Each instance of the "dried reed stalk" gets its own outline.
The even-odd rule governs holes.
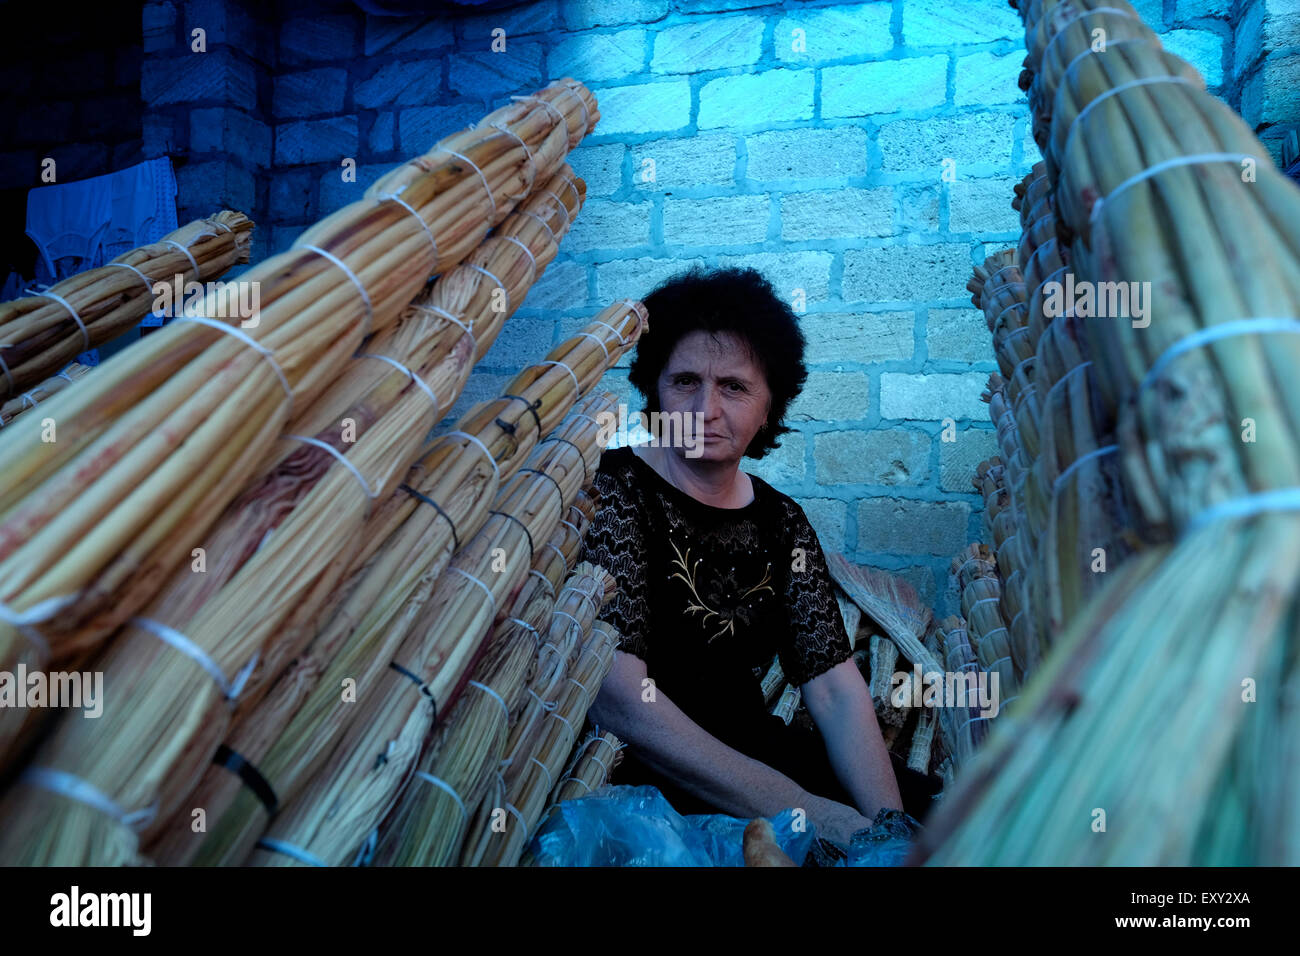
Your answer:
[[[118,337],[150,313],[158,299],[154,284],[162,283],[171,289],[178,276],[182,290],[187,282],[203,283],[218,278],[236,264],[248,262],[253,223],[242,213],[227,210],[182,226],[153,243],[126,252],[108,264],[71,276],[50,286],[46,294],[38,294],[0,304],[0,397],[14,395],[54,374],[81,353]]]
[[[20,414],[26,410],[34,407],[75,382],[91,371],[91,367],[72,362],[56,375],[46,379],[28,390],[0,404],[0,427],[9,424]]]

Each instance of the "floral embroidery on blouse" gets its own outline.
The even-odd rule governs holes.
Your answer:
[[[709,598],[723,610],[716,610],[708,606],[698,592],[696,581],[696,572],[702,559],[697,559],[694,565],[689,565],[690,549],[683,555],[674,541],[672,547],[676,556],[672,564],[681,569],[671,577],[683,581],[690,590],[695,603],[688,604],[686,610],[691,613],[704,612],[702,623],[707,623],[710,617],[718,617],[724,626],[707,639],[709,643],[726,634],[734,634],[736,619],[747,625],[752,623],[750,608],[746,603],[747,599],[762,592],[775,593],[769,585],[771,578],[771,566],[770,561],[761,580],[749,588],[729,607],[724,603],[726,594],[735,594],[740,588],[732,573],[725,576],[718,583],[723,590],[710,592]]]

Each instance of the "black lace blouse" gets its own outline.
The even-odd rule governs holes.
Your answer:
[[[761,693],[761,677],[778,656],[788,681],[801,685],[852,656],[818,537],[798,504],[753,475],[754,500],[744,508],[726,509],[705,505],[669,483],[628,447],[604,452],[594,484],[599,494],[598,512],[586,535],[584,558],[610,570],[620,589],[601,614],[623,634],[620,650],[643,659],[656,690],[664,693],[696,723],[733,748],[757,758],[775,729]]]

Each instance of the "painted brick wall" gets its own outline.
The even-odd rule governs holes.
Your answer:
[[[722,0],[542,0],[495,12],[435,21],[366,15],[354,5],[280,3],[273,18],[247,0],[228,0],[184,9],[165,1],[145,10],[145,79],[167,93],[150,96],[145,148],[167,141],[190,160],[184,202],[198,210],[221,198],[248,202],[259,222],[258,257],[285,248],[305,226],[358,197],[379,174],[516,94],[569,74],[595,90],[604,119],[570,160],[588,184],[588,202],[560,254],[476,372],[459,407],[498,393],[507,379],[615,298],[643,296],[657,281],[690,265],[753,265],[802,308],[812,374],[788,422],[796,428],[776,454],[745,466],[802,502],[826,547],[904,574],[942,614],[956,610],[944,587],[949,556],[979,533],[981,502],[969,484],[976,464],[995,452],[994,431],[979,395],[994,365],[988,331],[963,291],[972,263],[1018,239],[1011,187],[1039,159],[1016,78],[1024,55],[1021,22],[1003,0],[878,0],[864,3]],[[1197,0],[1138,0],[1137,7],[1171,49],[1195,63],[1213,89],[1265,131],[1295,116],[1294,89],[1282,84],[1297,39],[1288,1]],[[176,64],[190,27],[220,23],[219,60],[197,76]],[[635,410],[641,408],[621,368],[605,380]],[[491,53],[492,30],[506,30],[506,52]],[[356,160],[357,182],[343,182],[343,159]],[[944,419],[952,419],[955,441],[944,441]]]

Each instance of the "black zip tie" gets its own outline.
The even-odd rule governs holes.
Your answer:
[[[453,537],[453,551],[459,551],[459,543],[457,531],[454,523],[440,505],[432,499],[408,485],[404,483],[397,487],[406,492],[420,501],[433,507],[448,523]]]
[[[278,813],[278,799],[271,785],[256,767],[240,754],[233,750],[223,743],[218,746],[213,761],[215,765],[221,766],[236,774],[244,784],[261,802],[271,817]]]
[[[578,453],[579,459],[582,465],[584,477],[584,485],[590,481],[590,477],[588,473],[583,450],[572,441],[565,438],[553,435],[543,440],[539,445],[551,442],[560,442],[569,445]]]
[[[537,469],[529,468],[521,468],[518,473],[529,473],[538,475],[545,478],[550,481],[555,488],[559,497],[559,505],[562,517],[566,510],[565,497],[556,479],[551,475],[546,472]]]
[[[542,424],[536,410],[541,407],[541,398],[537,399],[536,402],[530,402],[521,396],[512,394],[504,394],[500,397],[514,400],[518,400],[524,403],[534,418],[537,427],[539,439],[543,433]],[[515,425],[504,423],[498,418],[495,422],[508,433],[513,436],[515,432]]]
[[[535,559],[535,549],[532,537],[526,525],[516,517],[506,512],[494,510],[490,510],[488,514],[498,515],[506,518],[518,524],[524,532],[528,540],[530,551],[530,567]]]
[[[436,700],[424,681],[422,681],[418,675],[407,669],[395,661],[391,661],[389,667],[395,670],[408,678],[417,685],[421,694],[427,697],[434,709],[435,719],[436,726],[437,707]]]

